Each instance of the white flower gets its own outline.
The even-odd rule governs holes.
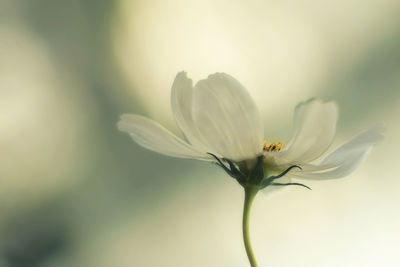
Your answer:
[[[117,127],[122,131],[127,133],[140,145],[150,150],[173,157],[188,158],[214,162],[222,167],[243,185],[250,184],[263,188],[269,185],[280,185],[293,184],[288,181],[284,184],[277,183],[277,179],[285,175],[296,178],[311,179],[328,179],[346,176],[356,169],[376,142],[382,139],[384,128],[381,123],[363,132],[344,144],[319,162],[315,162],[329,147],[334,137],[338,115],[337,106],[332,102],[324,102],[314,99],[301,103],[296,107],[294,117],[294,135],[285,148],[282,142],[269,144],[264,142],[264,127],[257,107],[244,87],[235,78],[223,73],[211,74],[207,79],[201,80],[194,86],[192,80],[188,79],[185,72],[179,72],[176,77],[172,87],[171,102],[172,112],[178,126],[187,140],[182,140],[154,121],[139,115],[127,114],[122,115]]]
[[[322,160],[315,162],[328,148],[334,138],[338,114],[337,107],[333,102],[324,102],[314,99],[301,103],[296,107],[294,117],[294,133],[286,148],[282,142],[267,143],[264,139],[264,127],[258,109],[244,87],[232,77],[223,73],[216,73],[199,82],[193,87],[192,80],[188,79],[185,72],[177,73],[172,89],[171,100],[172,112],[177,124],[187,141],[177,137],[156,122],[142,116],[128,114],[122,115],[118,125],[119,129],[130,134],[134,141],[146,148],[169,156],[210,161],[216,163],[243,186],[245,193],[243,213],[243,239],[249,261],[252,267],[258,266],[251,246],[249,234],[249,219],[250,209],[254,198],[260,189],[291,185],[308,186],[298,183],[292,183],[289,177],[308,179],[328,179],[346,176],[356,169],[376,142],[383,138],[383,125],[379,124],[363,132],[331,153]]]

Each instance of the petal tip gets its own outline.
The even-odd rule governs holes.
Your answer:
[[[172,92],[176,91],[174,90],[179,90],[190,87],[191,89],[193,83],[192,79],[188,78],[187,73],[186,71],[181,71],[177,73],[173,82],[172,88]]]
[[[176,76],[176,79],[178,77],[187,78],[187,72],[183,70],[179,72],[178,72]]]
[[[134,114],[125,113],[120,115],[120,118],[116,125],[117,125],[118,130],[122,131],[123,132],[130,133],[135,130],[133,128],[136,123],[139,122],[149,120],[145,117],[140,115]]]
[[[130,121],[140,118],[138,119],[142,118],[146,118],[140,115],[128,113],[124,113],[119,116],[120,121]]]
[[[222,72],[218,72],[208,75],[207,79],[220,79],[218,78],[227,79],[232,79],[236,81],[237,80],[230,75],[226,73]]]
[[[311,106],[315,105],[315,107],[319,107],[325,109],[329,109],[333,112],[337,114],[339,113],[339,108],[337,102],[333,100],[325,100],[320,98],[314,97],[313,97],[299,103],[296,107],[297,108],[299,108],[301,106]]]
[[[376,136],[375,135],[376,143],[380,142],[385,138],[385,134],[387,129],[386,124],[384,122],[380,122],[372,126],[370,131],[374,132]]]
[[[129,132],[127,131],[126,122],[122,120],[121,120],[119,121],[118,121],[116,125],[118,130],[124,132]]]
[[[335,104],[336,106],[336,102],[333,100],[325,100],[321,98],[316,97],[312,97],[299,103],[300,104],[309,104],[315,102],[313,103],[328,104]]]
[[[119,116],[120,120],[121,120],[125,119],[129,117],[129,115],[133,115],[128,113],[124,113]]]

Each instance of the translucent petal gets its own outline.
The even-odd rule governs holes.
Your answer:
[[[374,144],[384,139],[384,135],[385,127],[383,123],[379,123],[361,133],[337,149],[323,160],[321,163],[321,165],[339,164],[343,162],[343,158],[353,151],[360,150],[366,150]]]
[[[354,171],[363,161],[375,143],[383,139],[384,128],[383,124],[378,124],[373,127],[363,132],[355,137],[354,138],[337,149],[329,155],[320,163],[316,165],[310,164],[302,166],[303,170],[302,171],[294,170],[291,174],[292,177],[302,178],[323,179],[331,179],[343,177]]]
[[[204,160],[213,160],[210,156],[194,148],[193,147],[174,135],[158,123],[143,116],[131,114],[123,114],[117,125],[119,130],[130,134],[133,140],[143,147],[161,154],[163,154],[174,157],[185,158],[190,158]]]
[[[308,162],[313,160],[322,155],[327,149],[331,143],[335,134],[338,113],[337,106],[332,102],[325,103],[320,100],[312,99],[308,101],[300,103],[295,109],[294,122],[294,134],[286,149],[277,154],[277,157],[281,157],[288,162],[295,161]]]
[[[186,72],[181,72],[177,74],[177,75],[172,86],[171,95],[171,106],[173,115],[178,126],[181,130],[185,136],[188,141],[195,147],[204,152],[214,152],[212,149],[206,148],[200,140],[198,130],[193,118],[192,112],[193,96],[193,84],[192,80],[187,78]]]
[[[252,158],[262,153],[263,139],[263,126],[259,112],[254,102],[244,87],[232,77],[223,73],[217,73],[209,76],[206,80],[202,80],[197,83],[194,90],[193,105],[193,117],[202,138],[202,142],[213,148],[220,154],[229,159],[238,161],[243,159]]]

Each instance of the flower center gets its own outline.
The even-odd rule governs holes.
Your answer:
[[[263,150],[265,151],[272,152],[277,152],[281,150],[285,147],[284,143],[280,142],[276,143],[275,139],[274,142],[269,144],[268,139],[264,142]]]

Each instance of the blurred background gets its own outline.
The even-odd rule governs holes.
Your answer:
[[[195,81],[217,71],[231,74],[247,87],[262,112],[267,137],[287,141],[291,135],[293,110],[296,104],[313,96],[336,101],[340,109],[340,117],[334,147],[377,122],[384,121],[387,126],[386,139],[376,146],[364,164],[352,175],[343,179],[320,182],[306,182],[314,191],[293,187],[268,196],[260,194],[255,201],[251,223],[252,241],[260,266],[400,266],[398,251],[400,244],[400,182],[398,155],[400,148],[400,2],[396,0],[303,0],[299,1],[251,0],[121,0],[117,1],[59,0],[0,0],[0,267],[19,267],[200,266],[248,266],[241,235],[242,189],[220,169],[207,163],[165,157],[143,149],[131,141],[128,135],[117,131],[116,124],[121,113],[137,113],[153,118],[180,135],[171,117],[169,98],[172,81],[178,71],[185,70]]]

